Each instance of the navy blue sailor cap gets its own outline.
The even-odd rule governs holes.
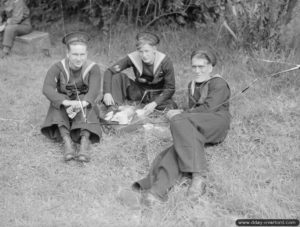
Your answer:
[[[72,43],[75,42],[79,42],[86,43],[87,45],[88,41],[89,43],[90,37],[87,33],[79,31],[74,31],[76,32],[71,32],[65,35],[62,40],[62,43],[67,45]]]

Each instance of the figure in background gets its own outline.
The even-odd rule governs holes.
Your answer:
[[[44,123],[40,131],[50,139],[59,140],[63,139],[65,148],[64,153],[64,160],[67,161],[74,159],[81,162],[87,162],[90,160],[89,149],[90,142],[95,143],[100,141],[101,135],[101,127],[99,123],[99,115],[95,100],[99,92],[101,80],[100,68],[97,64],[87,59],[88,52],[87,48],[87,44],[89,40],[89,36],[85,33],[81,32],[74,32],[68,34],[62,39],[67,48],[66,58],[54,64],[48,71],[44,82],[43,93],[51,103]],[[74,151],[72,141],[76,143],[80,143],[80,148],[79,153]]]
[[[11,51],[15,37],[23,35],[30,33],[32,29],[30,17],[30,10],[26,5],[25,0],[6,0],[0,10],[0,32],[3,31],[2,49],[0,53],[0,57],[3,58],[9,55]]]
[[[104,75],[104,96],[103,101],[106,106],[117,105],[121,105],[127,100],[141,102],[146,104],[144,108],[146,114],[150,114],[154,109],[163,110],[167,108],[172,109],[177,108],[176,103],[171,99],[175,91],[175,78],[173,65],[169,57],[157,50],[157,46],[160,41],[158,36],[152,33],[147,32],[143,32],[136,35],[136,43],[137,51],[131,53],[107,69]],[[134,81],[125,74],[122,71],[132,66],[135,77]]]
[[[188,195],[203,195],[205,191],[208,168],[204,147],[205,144],[216,144],[222,142],[225,138],[229,129],[231,116],[229,110],[230,89],[226,81],[219,75],[213,75],[213,68],[216,64],[216,57],[210,50],[197,50],[192,53],[191,58],[192,69],[195,74],[194,79],[188,84],[189,96],[189,109],[185,111],[181,110],[171,110],[167,113],[167,117],[170,121],[170,127],[173,139],[173,145],[158,155],[153,162],[148,175],[143,179],[134,183],[131,187],[135,190],[144,192],[144,202],[150,204],[154,201],[166,201],[169,190],[182,175],[190,175],[192,180],[188,190]]]

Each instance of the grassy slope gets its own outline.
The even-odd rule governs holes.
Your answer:
[[[207,149],[211,173],[209,177],[209,189],[207,194],[197,201],[189,201],[183,196],[186,189],[185,184],[176,185],[171,191],[169,200],[167,204],[137,211],[131,211],[122,206],[116,198],[118,192],[146,174],[150,162],[158,152],[171,144],[171,137],[169,131],[143,131],[122,136],[105,136],[101,143],[92,147],[93,161],[85,166],[75,163],[64,164],[61,160],[61,146],[48,140],[41,135],[39,129],[48,108],[48,101],[41,94],[42,83],[49,65],[61,58],[62,52],[59,45],[54,48],[52,58],[45,58],[39,55],[28,57],[14,56],[6,60],[0,60],[1,78],[0,141],[1,145],[0,174],[0,226],[182,226],[234,226],[235,219],[239,217],[272,218],[299,218],[300,208],[300,193],[299,189],[300,177],[299,110],[300,97],[298,72],[286,74],[274,79],[264,79],[255,84],[246,94],[235,98],[230,105],[233,117],[232,126],[226,141],[220,145]],[[222,58],[222,66],[218,69],[230,84],[233,93],[238,92],[255,78],[267,73],[275,72],[287,66],[265,63],[249,59],[242,53],[232,53],[224,48],[219,48]],[[177,89],[185,88],[189,78],[189,54],[191,49],[206,39],[201,32],[187,31],[175,32],[168,30],[162,33],[162,50],[170,55],[173,60],[177,74]],[[108,43],[95,41],[91,57],[102,65],[106,65],[134,49],[132,41],[133,33],[119,30]],[[276,58],[284,61],[297,62],[293,55],[288,58],[261,50],[255,57],[271,59]],[[182,104],[183,89],[176,92],[176,99]]]

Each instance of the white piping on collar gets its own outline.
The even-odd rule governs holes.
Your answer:
[[[190,90],[192,97],[194,95],[195,89],[195,85],[196,81],[194,80],[191,81],[191,85],[190,89],[191,91]],[[224,78],[220,75],[218,74],[216,74],[212,76],[207,80],[202,82],[206,82],[214,78]]]
[[[94,62],[88,62],[88,65],[85,69],[82,76],[83,77],[83,81],[84,80],[86,76],[91,69],[96,63]]]
[[[139,54],[138,51],[136,51],[129,54],[128,55],[128,56],[134,65],[137,69],[140,74],[141,75],[142,75],[143,69],[143,64]],[[156,72],[161,63],[164,59],[166,56],[165,54],[158,51],[156,51],[156,52],[153,69],[153,74],[154,76]]]
[[[94,62],[87,61],[89,62],[85,63],[87,64],[83,66],[84,71],[82,75],[82,79],[84,80],[86,76],[91,69],[96,63]],[[70,68],[66,66],[66,59],[62,59],[61,62],[63,66],[65,72],[67,76],[67,82],[69,82],[70,74],[69,69]]]
[[[66,65],[66,59],[62,59],[61,62],[65,71],[65,72],[67,76],[67,83],[69,81],[70,75],[69,71]]]

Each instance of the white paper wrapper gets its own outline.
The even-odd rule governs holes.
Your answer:
[[[111,111],[106,114],[104,119],[107,121],[110,121],[113,117],[114,114],[113,111]]]
[[[146,111],[143,109],[139,109],[135,111],[137,115],[139,118],[143,118],[146,117]]]
[[[135,113],[135,107],[133,106],[121,106],[117,109],[120,111],[114,114],[112,111],[106,114],[105,119],[105,120],[117,122],[120,124],[129,124],[131,121]]]

